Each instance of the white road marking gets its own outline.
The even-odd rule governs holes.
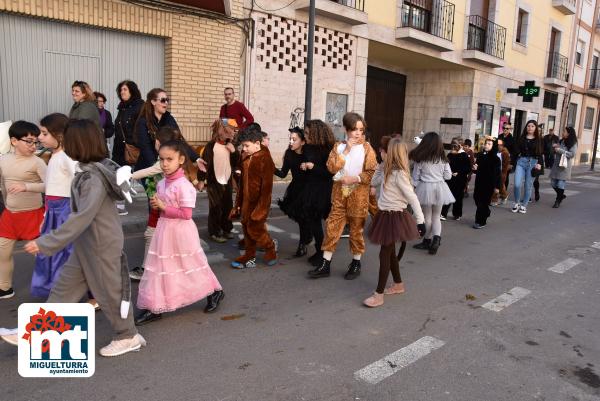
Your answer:
[[[594,242],[591,246],[591,247],[596,249],[600,249],[600,242]]]
[[[356,380],[364,381],[370,384],[376,384],[427,355],[433,351],[442,347],[446,342],[430,336],[425,336],[411,344],[394,352],[375,362],[355,372],[354,376]]]
[[[482,307],[495,312],[500,312],[500,311],[528,295],[532,291],[519,287],[515,287],[509,291],[486,303]]]
[[[286,231],[275,226],[273,226],[269,224],[267,224],[267,230],[273,232],[278,233],[282,233]]]
[[[585,179],[597,181],[600,181],[600,176],[584,175],[583,176],[579,176],[576,178],[581,179]]]
[[[576,259],[573,258],[569,258],[549,268],[548,270],[557,273],[562,274],[564,273],[573,267],[581,263],[583,261]]]
[[[300,235],[296,233],[290,233],[290,238],[294,240],[298,240],[300,239]]]

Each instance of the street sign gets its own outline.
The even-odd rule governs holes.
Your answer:
[[[535,81],[525,81],[525,85],[517,88],[508,88],[506,93],[516,93],[523,98],[523,102],[532,102],[534,97],[538,97],[540,94],[540,87],[535,85]]]

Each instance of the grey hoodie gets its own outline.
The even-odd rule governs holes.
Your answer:
[[[73,254],[67,263],[75,263],[81,266],[84,271],[91,269],[98,272],[112,265],[111,271],[116,271],[116,264],[120,264],[121,280],[121,300],[129,301],[131,291],[127,265],[127,258],[123,252],[124,238],[121,222],[114,201],[125,199],[116,181],[115,171],[120,167],[111,160],[105,159],[98,163],[78,164],[80,172],[76,172],[71,188],[71,213],[66,221],[60,227],[37,239],[36,243],[43,254],[51,255],[65,248],[69,243],[73,243]]]

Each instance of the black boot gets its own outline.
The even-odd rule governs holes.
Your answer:
[[[308,274],[310,278],[315,278],[328,277],[330,274],[330,267],[331,261],[321,258],[321,262],[319,266],[314,269],[309,271]]]
[[[432,241],[431,239],[426,239],[425,237],[422,242],[413,246],[413,248],[418,249],[425,250],[430,249],[430,248]]]
[[[360,260],[352,259],[351,263],[348,266],[348,270],[344,276],[344,279],[348,280],[352,280],[357,278],[360,274],[361,270],[361,264]]]
[[[204,310],[205,313],[211,313],[216,311],[220,303],[223,299],[224,298],[224,294],[223,290],[218,290],[220,291],[216,291],[212,294],[207,297],[207,302],[206,306]]]
[[[436,235],[432,238],[430,249],[429,247],[429,254],[434,255],[436,254],[438,249],[441,244],[441,237]]]
[[[555,188],[556,193],[557,191],[557,196],[554,205],[551,207],[555,208],[559,208],[562,201],[565,197],[564,194],[564,190],[557,188]]]
[[[135,321],[134,322],[136,326],[140,326],[162,318],[162,314],[155,314],[148,310],[141,310],[139,314],[135,317]]]
[[[320,265],[323,258],[323,254],[322,251],[318,251],[310,257],[309,256],[308,261],[312,266],[317,267]]]
[[[298,245],[298,247],[295,254],[294,253],[293,257],[301,257],[306,255],[307,253],[307,248],[305,244],[301,242]]]

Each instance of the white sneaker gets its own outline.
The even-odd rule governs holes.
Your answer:
[[[528,213],[527,212],[527,210],[525,206],[521,205],[520,204],[518,212],[524,214]]]
[[[440,220],[442,221],[446,221],[447,219],[445,216],[441,215],[440,216]]]
[[[14,333],[8,333],[8,329],[6,334],[4,334],[0,335],[0,338],[9,344],[16,346],[18,345],[18,336],[16,332]]]
[[[135,351],[139,351],[141,347],[146,346],[146,342],[144,338],[138,333],[134,337],[126,339],[118,340],[114,340],[105,347],[101,348],[99,352],[101,356],[108,357],[112,357],[121,355],[130,352]]]
[[[517,203],[514,203],[511,210],[513,213],[517,213],[519,211],[520,207],[521,206]]]

